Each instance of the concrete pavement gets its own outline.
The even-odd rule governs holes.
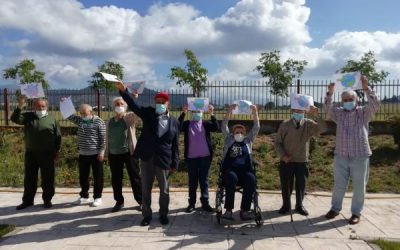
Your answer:
[[[307,195],[304,203],[310,214],[308,218],[294,213],[294,222],[290,222],[290,216],[281,216],[277,212],[281,205],[281,196],[275,193],[262,193],[260,197],[260,205],[263,212],[264,225],[256,228],[254,220],[244,223],[239,220],[239,214],[235,212],[235,222],[224,221],[219,226],[214,215],[204,212],[199,207],[192,215],[184,212],[187,205],[187,192],[171,192],[169,225],[163,227],[158,220],[158,213],[153,214],[153,220],[147,228],[139,225],[142,217],[128,189],[124,192],[125,200],[125,209],[116,213],[109,213],[114,203],[110,189],[107,189],[103,197],[103,206],[94,208],[87,205],[73,205],[72,202],[77,199],[78,189],[59,189],[53,200],[54,207],[46,210],[42,208],[41,194],[37,194],[34,206],[18,212],[14,207],[20,203],[22,194],[11,189],[3,189],[0,193],[0,224],[12,224],[17,226],[17,230],[0,241],[0,250],[7,249],[144,249],[259,249],[372,249],[365,240],[381,238],[395,240],[400,240],[400,195],[368,195],[360,224],[354,226],[348,225],[346,219],[350,217],[350,198],[345,199],[342,214],[333,220],[327,220],[322,216],[330,209],[330,194],[324,193]],[[158,192],[153,194],[153,212],[158,210]],[[241,194],[237,193],[235,208],[239,207]],[[214,205],[214,193],[211,192],[211,204]]]

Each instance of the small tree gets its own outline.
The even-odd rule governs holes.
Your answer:
[[[170,79],[177,79],[176,84],[180,86],[188,85],[192,88],[194,96],[197,97],[199,96],[201,91],[205,89],[205,84],[207,80],[207,73],[208,73],[207,69],[203,68],[201,64],[195,55],[191,50],[185,49],[184,54],[186,55],[187,61],[185,68],[183,68],[176,66],[171,68]]]
[[[304,70],[306,65],[308,64],[306,60],[301,61],[295,60],[289,58],[285,62],[281,63],[280,51],[276,50],[274,51],[261,53],[261,57],[258,62],[262,63],[256,67],[256,70],[259,71],[262,76],[268,78],[267,85],[272,86],[271,93],[272,95],[287,97],[289,93],[288,92],[288,87],[291,86],[293,78],[301,76]]]
[[[98,71],[92,74],[92,78],[89,82],[88,80],[90,86],[95,89],[101,89],[114,90],[116,89],[114,83],[106,81],[99,72],[110,73],[108,74],[116,75],[121,81],[123,78],[123,71],[124,67],[121,64],[110,61],[107,61],[101,65],[97,67]]]
[[[33,59],[24,59],[13,67],[5,69],[3,74],[3,78],[6,79],[17,79],[19,82],[19,84],[36,83],[41,83],[44,89],[48,89],[50,87],[49,86],[48,82],[44,79],[45,75],[45,73],[41,71],[36,71],[36,66]]]

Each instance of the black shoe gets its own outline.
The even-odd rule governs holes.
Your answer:
[[[339,215],[339,213],[332,210],[330,210],[325,216],[325,218],[330,219],[332,219]]]
[[[202,209],[205,211],[210,212],[214,212],[214,209],[207,203],[206,203],[202,205]]]
[[[25,202],[22,203],[16,207],[16,210],[21,210],[34,205],[33,203],[23,203]]]
[[[169,220],[167,216],[165,215],[163,216],[161,216],[160,219],[160,223],[163,225],[167,225],[169,222]]]
[[[240,212],[240,216],[241,220],[250,220],[254,219],[253,213],[250,211],[241,210]]]
[[[195,207],[194,205],[190,204],[189,205],[186,210],[186,213],[192,213],[190,212],[194,211]]]
[[[147,226],[151,223],[149,222],[153,219],[150,217],[144,217],[144,218],[141,223],[141,226]]]
[[[50,201],[45,201],[43,205],[44,208],[47,209],[51,208],[52,206],[52,202]]]
[[[298,206],[300,207],[296,207],[295,211],[300,214],[304,216],[308,216],[309,215],[308,211],[303,207],[305,206]]]
[[[124,206],[124,203],[119,203],[117,202],[112,209],[111,212],[117,212],[121,210]]]
[[[283,206],[279,209],[278,213],[281,214],[287,214],[290,210],[290,208],[288,207]]]

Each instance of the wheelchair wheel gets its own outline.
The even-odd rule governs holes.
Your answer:
[[[262,216],[261,209],[257,206],[254,211],[256,225],[259,226],[263,225],[263,221],[264,222],[262,218]]]

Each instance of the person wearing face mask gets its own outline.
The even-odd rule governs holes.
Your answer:
[[[303,207],[303,201],[305,192],[306,182],[308,176],[309,146],[310,140],[313,136],[317,136],[326,130],[326,123],[318,115],[318,109],[312,105],[310,108],[309,114],[316,118],[316,121],[310,119],[304,118],[306,111],[304,110],[292,109],[292,118],[281,123],[274,141],[274,146],[281,159],[279,169],[281,189],[283,204],[279,211],[280,214],[287,214],[291,209],[291,201],[290,197],[292,193],[294,181],[295,179],[296,201],[295,211],[302,215],[306,216],[310,213]]]
[[[44,208],[48,208],[52,207],[52,198],[55,192],[54,180],[55,178],[55,171],[54,164],[57,159],[61,144],[61,135],[60,128],[57,122],[47,111],[48,104],[45,99],[38,99],[34,100],[34,112],[26,112],[22,113],[22,109],[26,106],[26,97],[22,95],[18,97],[18,106],[11,115],[11,120],[15,123],[24,126],[25,156],[24,166],[25,170],[24,175],[24,192],[21,204],[16,207],[17,210],[24,209],[33,205],[35,195],[37,190],[38,172],[40,168],[41,184],[43,191],[42,196],[44,203]]]
[[[372,154],[368,139],[368,130],[369,122],[378,110],[380,103],[375,93],[368,85],[367,77],[361,76],[362,87],[365,95],[368,99],[368,104],[364,106],[357,106],[357,94],[353,91],[346,91],[341,94],[342,103],[343,107],[336,107],[332,105],[332,98],[335,86],[332,82],[328,87],[328,91],[325,100],[325,108],[328,115],[332,121],[336,123],[336,143],[334,161],[334,185],[330,210],[325,216],[328,220],[338,216],[342,208],[342,203],[350,177],[352,180],[353,194],[351,208],[352,217],[349,220],[349,224],[355,224],[359,223],[362,209],[363,209],[365,192],[369,174],[369,158]]]
[[[113,104],[115,115],[108,122],[106,128],[107,133],[106,138],[106,151],[105,155],[108,155],[111,172],[111,178],[114,197],[116,203],[111,211],[114,212],[120,211],[124,206],[124,198],[122,192],[123,169],[125,164],[127,170],[135,200],[139,205],[139,209],[141,209],[142,197],[141,180],[139,170],[139,159],[134,154],[137,140],[135,127],[139,120],[137,116],[132,112],[126,112],[127,105],[121,96],[113,99]]]
[[[84,204],[92,202],[89,196],[89,181],[90,167],[92,170],[93,178],[94,182],[93,201],[91,205],[95,207],[102,205],[102,194],[104,181],[103,178],[103,165],[105,146],[106,127],[104,121],[99,117],[92,113],[92,107],[88,104],[82,104],[80,107],[80,116],[74,115],[69,116],[67,119],[78,126],[78,130],[79,162],[79,176],[81,189],[80,196],[77,201],[73,202],[76,204]]]
[[[185,162],[188,169],[189,187],[189,205],[185,211],[189,213],[195,209],[196,197],[196,192],[198,184],[200,184],[201,194],[200,200],[202,205],[202,209],[208,212],[213,212],[213,208],[209,204],[208,181],[208,176],[213,154],[212,143],[210,133],[215,132],[219,130],[219,126],[214,114],[214,109],[212,105],[209,105],[209,113],[211,117],[210,121],[203,120],[203,111],[192,111],[192,115],[191,120],[184,121],[188,109],[187,105],[185,105],[182,113],[178,120],[179,120],[181,126],[181,130],[184,134],[184,150]]]
[[[240,218],[243,220],[249,220],[253,218],[252,214],[250,211],[253,195],[256,190],[256,178],[253,170],[252,145],[260,129],[260,124],[256,106],[254,104],[250,106],[253,116],[253,127],[250,132],[246,135],[246,129],[242,124],[237,124],[232,127],[232,134],[229,130],[228,123],[233,110],[238,105],[234,104],[229,107],[229,108],[222,123],[221,128],[224,138],[224,144],[222,164],[221,169],[223,181],[226,189],[225,213],[222,217],[229,220],[233,220],[233,215],[232,211],[234,207],[234,201],[236,186],[240,183],[243,188],[242,200],[240,209]]]
[[[180,126],[178,120],[169,114],[168,108],[169,102],[169,97],[167,93],[160,92],[155,95],[155,107],[142,107],[137,104],[123,83],[117,82],[116,86],[120,94],[131,110],[142,119],[143,125],[141,133],[137,143],[135,153],[141,160],[140,164],[142,184],[142,211],[143,219],[140,225],[145,226],[149,225],[152,219],[151,200],[152,188],[155,177],[158,182],[160,190],[160,196],[159,200],[160,208],[159,212],[161,225],[165,225],[169,223],[168,214],[169,208],[169,190],[168,175],[170,171],[174,171],[178,168],[179,160],[179,136]]]

